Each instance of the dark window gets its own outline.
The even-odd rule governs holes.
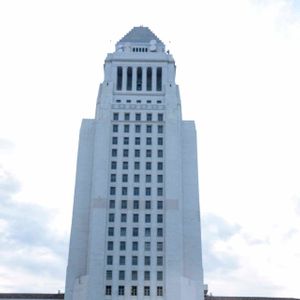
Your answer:
[[[150,296],[150,286],[144,286],[144,296]]]
[[[138,280],[138,272],[136,271],[132,271],[131,275],[131,279],[134,280]]]
[[[158,121],[163,121],[163,114],[162,113],[158,113]]]
[[[152,201],[149,200],[145,201],[145,209],[151,209],[151,202]]]
[[[134,200],[133,203],[133,209],[139,209],[139,201],[138,200]]]
[[[133,228],[132,229],[132,235],[136,237],[137,236],[139,235],[139,228],[135,227]]]
[[[151,170],[151,162],[146,162],[146,170]]]
[[[119,114],[117,113],[113,113],[113,120],[116,120],[114,121],[119,120]]]
[[[112,161],[111,164],[111,169],[116,169],[117,167],[117,162],[116,161]]]
[[[124,196],[128,194],[128,188],[126,187],[122,187],[122,195]]]
[[[150,149],[146,149],[146,157],[152,157],[152,150]]]
[[[136,113],[135,115],[135,119],[136,121],[140,121],[141,119],[141,114],[140,113]]]
[[[157,201],[157,209],[163,209],[163,201]]]
[[[140,175],[138,174],[134,174],[134,182],[139,182],[140,180]]]
[[[157,130],[158,133],[163,133],[163,126],[162,125],[158,125]]]
[[[127,70],[127,90],[132,90],[132,67],[128,67]]]
[[[106,286],[105,289],[105,295],[111,295],[112,293],[112,287],[110,286]]]
[[[153,68],[149,67],[147,69],[147,91],[151,91],[152,89],[152,69]]]
[[[163,215],[162,214],[158,214],[157,217],[157,223],[163,223]]]
[[[128,157],[129,154],[129,150],[127,149],[123,149],[123,157]]]
[[[118,132],[118,125],[117,124],[113,124],[113,132]]]
[[[158,150],[157,151],[157,156],[159,157],[163,157],[163,151],[164,150],[160,149]]]
[[[126,233],[126,227],[121,227],[120,230],[120,236],[126,236],[127,231]]]
[[[151,228],[147,227],[145,229],[145,237],[150,237],[151,235]]]
[[[163,229],[161,228],[157,228],[157,235],[158,237],[162,237],[163,235]]]
[[[132,243],[132,250],[134,251],[138,251],[138,243],[139,242],[135,241],[133,242]]]
[[[121,203],[121,209],[127,209],[127,200],[122,200]]]
[[[127,133],[129,132],[129,124],[125,124],[123,130],[126,134]]]
[[[124,286],[118,286],[118,295],[124,295],[125,294],[125,290]]]
[[[113,256],[107,256],[107,261],[106,259],[107,265],[113,265]]]
[[[144,280],[150,280],[150,271],[144,271]]]
[[[110,195],[115,195],[116,193],[116,187],[110,187]]]
[[[158,286],[157,289],[157,296],[163,296],[163,287],[162,286]]]
[[[125,280],[125,272],[126,271],[123,270],[119,271],[119,280]]]
[[[157,266],[162,266],[163,264],[163,257],[161,256],[157,256]]]
[[[157,165],[157,170],[163,170],[163,163],[162,162],[158,162]]]
[[[134,163],[134,168],[135,170],[139,170],[140,168],[140,162],[136,161]]]
[[[125,241],[121,241],[120,244],[120,249],[121,251],[126,250],[126,242]]]
[[[107,246],[107,250],[113,250],[113,241],[108,241]]]
[[[139,194],[139,187],[134,187],[133,190],[133,194],[134,196],[138,196]]]
[[[151,251],[151,242],[148,242],[148,241],[144,243],[144,250],[147,251]]]
[[[119,259],[119,265],[125,265],[126,263],[126,257],[124,256],[120,256]]]
[[[137,69],[137,76],[136,89],[137,91],[141,91],[142,89],[142,69],[143,68],[139,67]]]
[[[146,131],[147,133],[151,133],[152,131],[152,125],[147,125],[146,127]]]
[[[131,296],[137,296],[137,286],[131,286]]]
[[[122,223],[127,222],[127,215],[125,214],[121,214],[121,221]]]
[[[109,207],[110,209],[114,209],[115,207],[115,200],[110,200],[109,203]]]
[[[114,236],[114,228],[112,227],[108,227],[108,236]]]
[[[124,145],[128,145],[129,143],[129,137],[124,137],[123,139],[123,143]]]
[[[128,174],[122,174],[122,182],[128,182]],[[161,174],[161,176],[162,176],[162,175]]]
[[[139,214],[133,214],[133,221],[134,223],[138,223],[139,221]]]
[[[158,137],[157,140],[157,144],[159,145],[163,145],[163,138],[162,137]]]
[[[109,222],[114,222],[115,216],[113,213],[110,213],[109,216]]]
[[[151,182],[151,175],[150,174],[146,174],[145,179],[146,182],[149,183]]]
[[[157,196],[163,196],[163,188],[157,188]]]
[[[145,256],[144,259],[144,265],[148,265],[146,266],[151,265],[151,257],[149,256]]]
[[[146,187],[145,190],[145,195],[147,196],[151,196],[151,187]]]
[[[163,242],[157,242],[157,251],[163,251]]]
[[[158,183],[162,183],[163,181],[163,175],[157,175],[157,181]]]
[[[112,144],[117,144],[118,142],[118,137],[112,137]]]
[[[124,116],[124,120],[129,121],[130,119],[130,113],[125,113]]]
[[[135,131],[136,133],[140,133],[141,129],[141,125],[137,124],[136,126],[135,124]]]
[[[146,120],[148,121],[152,121],[152,114],[151,113],[147,113],[146,116]]]
[[[126,161],[125,160],[122,164],[122,168],[125,170],[126,169],[128,169],[128,162]]]
[[[110,179],[111,182],[116,182],[116,174],[111,174]]]
[[[162,89],[162,68],[160,67],[158,67],[156,71],[156,87],[157,91],[161,91]]]
[[[117,149],[112,149],[112,157],[116,157],[117,155]]]
[[[135,137],[135,145],[140,145],[140,137]]]
[[[138,256],[132,256],[132,265],[138,265]]]
[[[152,138],[151,137],[147,137],[146,140],[146,145],[151,145],[152,143]]]
[[[140,150],[139,149],[135,149],[135,157],[140,157]]]
[[[149,214],[145,214],[145,223],[150,223],[151,221],[151,215]]]
[[[118,67],[117,70],[117,90],[122,90],[122,85],[123,75],[123,71],[122,67]]]

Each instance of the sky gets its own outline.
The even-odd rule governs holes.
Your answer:
[[[299,86],[300,64],[300,0],[219,0],[153,1],[135,0],[128,1],[26,0],[0,1],[0,292],[50,292],[64,291],[64,285],[73,200],[79,130],[82,118],[93,118],[99,84],[103,79],[103,64],[107,53],[114,51],[114,44],[134,26],[146,25],[163,41],[174,56],[177,67],[177,82],[180,88],[184,120],[195,120],[197,128],[200,197],[202,228],[204,277],[212,295],[288,297],[300,297],[300,90]]]

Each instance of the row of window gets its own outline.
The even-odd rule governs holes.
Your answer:
[[[146,113],[146,116],[145,120],[142,120],[142,118],[143,114],[139,113],[135,113],[134,115],[134,119],[131,119],[131,114],[128,112],[126,112],[122,114],[123,118],[122,120],[128,121],[132,120],[139,121],[154,121],[154,119],[153,115],[156,115],[153,113]],[[121,117],[121,113],[116,112],[114,113],[113,114],[113,120],[116,121],[121,120],[120,115]],[[164,120],[163,115],[163,113],[157,113],[156,117],[156,121],[162,121]]]
[[[146,124],[148,125],[145,125],[145,131],[146,133],[150,133],[154,132],[153,127],[154,129],[154,125],[150,124]],[[130,131],[130,124],[123,124],[123,132],[125,133],[129,133]],[[120,131],[119,128],[120,130],[121,125],[117,124],[113,124],[113,132],[116,133]],[[135,133],[140,133],[141,131],[141,126],[143,126],[139,124],[135,124]],[[158,125],[156,126],[157,132],[159,134],[163,133],[163,125]]]
[[[131,286],[130,289],[130,295],[133,296],[137,296],[138,294],[138,286]],[[112,295],[112,287],[111,285],[107,285],[105,288],[105,295]],[[156,291],[156,295],[159,296],[163,296],[163,287],[161,286],[157,286]],[[125,295],[125,286],[121,286],[118,286],[118,295]],[[150,286],[144,286],[143,293],[144,291],[144,296],[150,296]]]
[[[139,265],[139,258],[137,255],[133,255],[132,257],[131,255],[131,264],[132,266],[136,266]],[[151,256],[144,256],[144,260],[143,264],[146,266],[151,266]],[[157,256],[156,259],[156,266],[163,266],[163,256]],[[119,265],[126,265],[126,256],[119,256]],[[113,256],[107,256],[107,265],[113,265]]]
[[[145,155],[147,158],[151,158],[153,153],[154,152],[150,149],[146,149],[145,151]],[[123,157],[129,157],[130,151],[129,149],[123,149],[122,152]],[[134,157],[141,157],[141,150],[139,149],[134,149]],[[118,153],[118,149],[114,148],[111,151],[111,156],[113,157],[117,157]],[[157,157],[159,158],[163,157],[163,151],[162,149],[158,149],[156,155],[157,153]]]
[[[128,204],[132,202],[132,208],[135,209],[140,209],[140,201],[138,200],[129,201],[129,202],[126,200],[121,200],[121,204],[120,208],[122,209],[126,209],[130,207],[129,206]],[[148,200],[142,202],[144,202],[144,208],[147,210],[152,209],[152,201]],[[162,210],[163,208],[163,202],[162,200],[158,200],[156,204],[156,208],[159,210]],[[114,200],[109,200],[109,208],[111,209],[115,209],[116,207],[116,201]],[[109,213],[109,222],[114,222],[115,218],[115,214],[113,213]]]
[[[125,83],[127,91],[131,91],[133,88],[133,69],[132,67],[128,67],[124,70],[123,71],[123,67],[117,67],[117,90],[124,90],[123,81],[123,75],[125,78],[126,83]],[[142,67],[137,67],[135,71],[136,75],[135,90],[140,91],[142,90],[143,86],[143,71]],[[152,67],[147,67],[145,71],[146,71],[146,90],[148,91],[152,91],[153,87],[152,86],[152,76],[153,74]],[[161,91],[162,89],[162,69],[161,67],[157,67],[154,76],[156,75],[156,91]]]
[[[134,223],[138,223],[140,218],[140,215],[135,213],[132,216],[132,222]],[[144,217],[144,222],[147,223],[151,223],[151,214],[145,214]],[[163,214],[157,214],[156,217],[156,222],[159,223],[163,223]],[[113,227],[109,227],[108,230],[108,235],[114,236],[114,229]],[[114,214],[109,214],[109,222],[114,222]],[[126,228],[124,228],[124,235],[126,235]],[[135,231],[135,229],[134,227],[133,230],[133,236]],[[121,236],[122,234],[122,227],[121,229]]]
[[[154,103],[154,99],[153,101],[148,99],[147,101],[146,99],[146,103],[148,104],[150,104]],[[122,101],[123,100],[119,99],[114,100],[118,103],[122,103]],[[132,103],[132,100],[130,99],[126,99],[126,103]],[[134,101],[137,103],[142,103],[142,100],[138,99]],[[161,104],[162,102],[162,100],[156,100],[156,104]]]
[[[129,162],[127,161],[123,161],[122,164],[122,168],[123,170],[127,170],[129,167]],[[134,161],[133,163],[135,171],[136,170],[140,170],[140,163],[139,161]],[[145,169],[147,170],[151,170],[152,168],[152,162],[145,162]],[[117,169],[117,161],[111,161],[111,168],[112,170]],[[163,162],[157,162],[157,170],[163,170]]]
[[[145,142],[146,145],[152,145],[152,137],[146,137]],[[135,145],[141,145],[141,138],[139,137],[135,137],[134,142]],[[129,137],[123,137],[123,145],[129,145],[129,141],[130,141]],[[117,136],[113,136],[112,139],[112,143],[113,145],[117,145],[118,143],[118,138]],[[157,140],[157,145],[163,145],[163,139],[162,137],[158,137]]]
[[[146,174],[144,177],[145,182],[147,183],[151,183],[152,181],[152,175],[150,174]],[[159,183],[163,183],[163,176],[162,174],[158,174],[157,176],[156,174],[156,182]],[[117,180],[117,174],[113,173],[110,176],[110,182],[116,182]],[[128,174],[122,174],[121,178],[122,180],[122,182],[128,182]],[[133,174],[135,175],[139,175],[135,178],[133,175],[134,182],[140,182],[140,175],[138,174]]]
[[[134,281],[139,279],[139,273],[142,273],[132,269],[130,279]],[[119,270],[117,276],[118,274],[118,280],[126,280],[126,274],[125,270]],[[143,280],[149,281],[150,279],[151,281],[151,272],[149,271],[144,271],[143,274],[144,272]],[[113,278],[113,271],[111,270],[106,270],[106,280],[112,280]],[[163,279],[163,271],[157,271],[156,274],[156,280],[158,281],[162,281]]]
[[[128,187],[124,186],[126,187],[120,187],[120,193],[122,196],[126,196],[129,194],[128,191]],[[140,187],[133,187],[133,190],[132,195],[136,196],[140,196],[141,195],[140,191]],[[115,196],[117,193],[117,187],[113,186],[111,186],[110,189],[110,194],[111,196]],[[151,187],[147,187],[146,186],[144,195],[147,196],[151,196],[152,194],[152,189]],[[157,189],[156,187],[156,196],[163,196],[163,189],[162,187],[158,187]]]

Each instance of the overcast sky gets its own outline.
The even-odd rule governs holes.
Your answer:
[[[184,119],[196,120],[198,136],[199,175],[203,241],[204,278],[212,295],[226,295],[300,297],[300,28],[300,0],[220,0],[176,1],[112,0],[108,1],[34,0],[0,1],[0,292],[56,292],[64,289],[64,283],[72,208],[78,137],[81,118],[93,118],[99,84],[103,79],[103,64],[107,53],[114,51],[114,44],[134,26],[147,25],[163,41],[174,56],[177,66],[177,82],[180,87]]]

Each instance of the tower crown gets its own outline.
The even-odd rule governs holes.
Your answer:
[[[116,43],[116,51],[119,52],[165,52],[165,46],[163,42],[147,27],[140,26],[138,27],[134,27],[122,38]]]

